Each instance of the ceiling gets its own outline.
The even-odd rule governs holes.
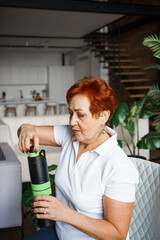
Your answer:
[[[21,49],[25,50],[32,49],[37,49],[40,51],[48,51],[64,53],[70,52],[76,49],[85,47],[87,43],[83,41],[83,36],[113,21],[114,21],[123,16],[124,15],[118,14],[98,13],[66,11],[54,10],[36,9],[24,8],[4,7],[0,7],[0,14],[1,18],[0,25],[0,49]]]

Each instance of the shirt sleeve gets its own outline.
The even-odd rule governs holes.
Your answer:
[[[55,125],[54,128],[54,134],[55,140],[58,145],[63,146],[65,142],[66,142],[69,137],[72,137],[73,134],[71,128],[70,129],[69,125]]]
[[[126,202],[134,202],[135,198],[135,194],[136,186],[138,183],[138,179],[139,175],[138,172],[133,163],[130,162],[126,164],[122,164],[116,168],[113,168],[107,179],[106,185],[105,188],[105,195],[110,198],[116,200]]]

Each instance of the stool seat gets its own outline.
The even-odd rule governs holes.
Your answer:
[[[33,103],[29,103],[31,104],[27,104],[26,106],[29,107],[37,107],[37,104]]]
[[[57,106],[57,103],[53,102],[55,103],[50,102],[45,104],[48,106]]]
[[[18,106],[15,104],[7,104],[6,107],[9,108],[16,108]]]
[[[6,107],[5,112],[5,116],[9,116],[10,113],[13,113],[15,117],[16,115],[17,117],[17,113],[16,109],[17,105],[15,104],[8,104],[4,107]]]
[[[25,115],[27,116],[28,115],[32,115],[30,114],[34,115],[38,115],[37,106],[37,104],[35,103],[29,103],[31,104],[26,104],[26,110]]]
[[[46,107],[45,114],[48,115],[52,112],[50,111],[53,110],[53,113],[56,114],[57,114],[57,103],[53,102],[49,102],[51,103],[46,103]]]

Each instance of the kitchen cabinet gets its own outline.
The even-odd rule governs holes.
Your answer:
[[[47,84],[47,67],[43,66],[39,67],[35,66],[26,66],[22,67],[14,66],[7,66],[9,67],[4,66],[0,66],[0,84],[1,86],[16,85],[35,85],[37,84],[42,85]]]

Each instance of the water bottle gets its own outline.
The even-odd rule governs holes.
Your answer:
[[[48,168],[46,159],[45,150],[40,150],[36,153],[34,152],[34,148],[32,145],[30,148],[28,159],[29,169],[31,181],[31,185],[33,197],[44,194],[47,195],[51,195],[52,193],[50,181],[49,176]],[[48,219],[37,219],[38,226],[41,228],[43,227],[47,227],[53,225],[53,221],[52,221]]]

